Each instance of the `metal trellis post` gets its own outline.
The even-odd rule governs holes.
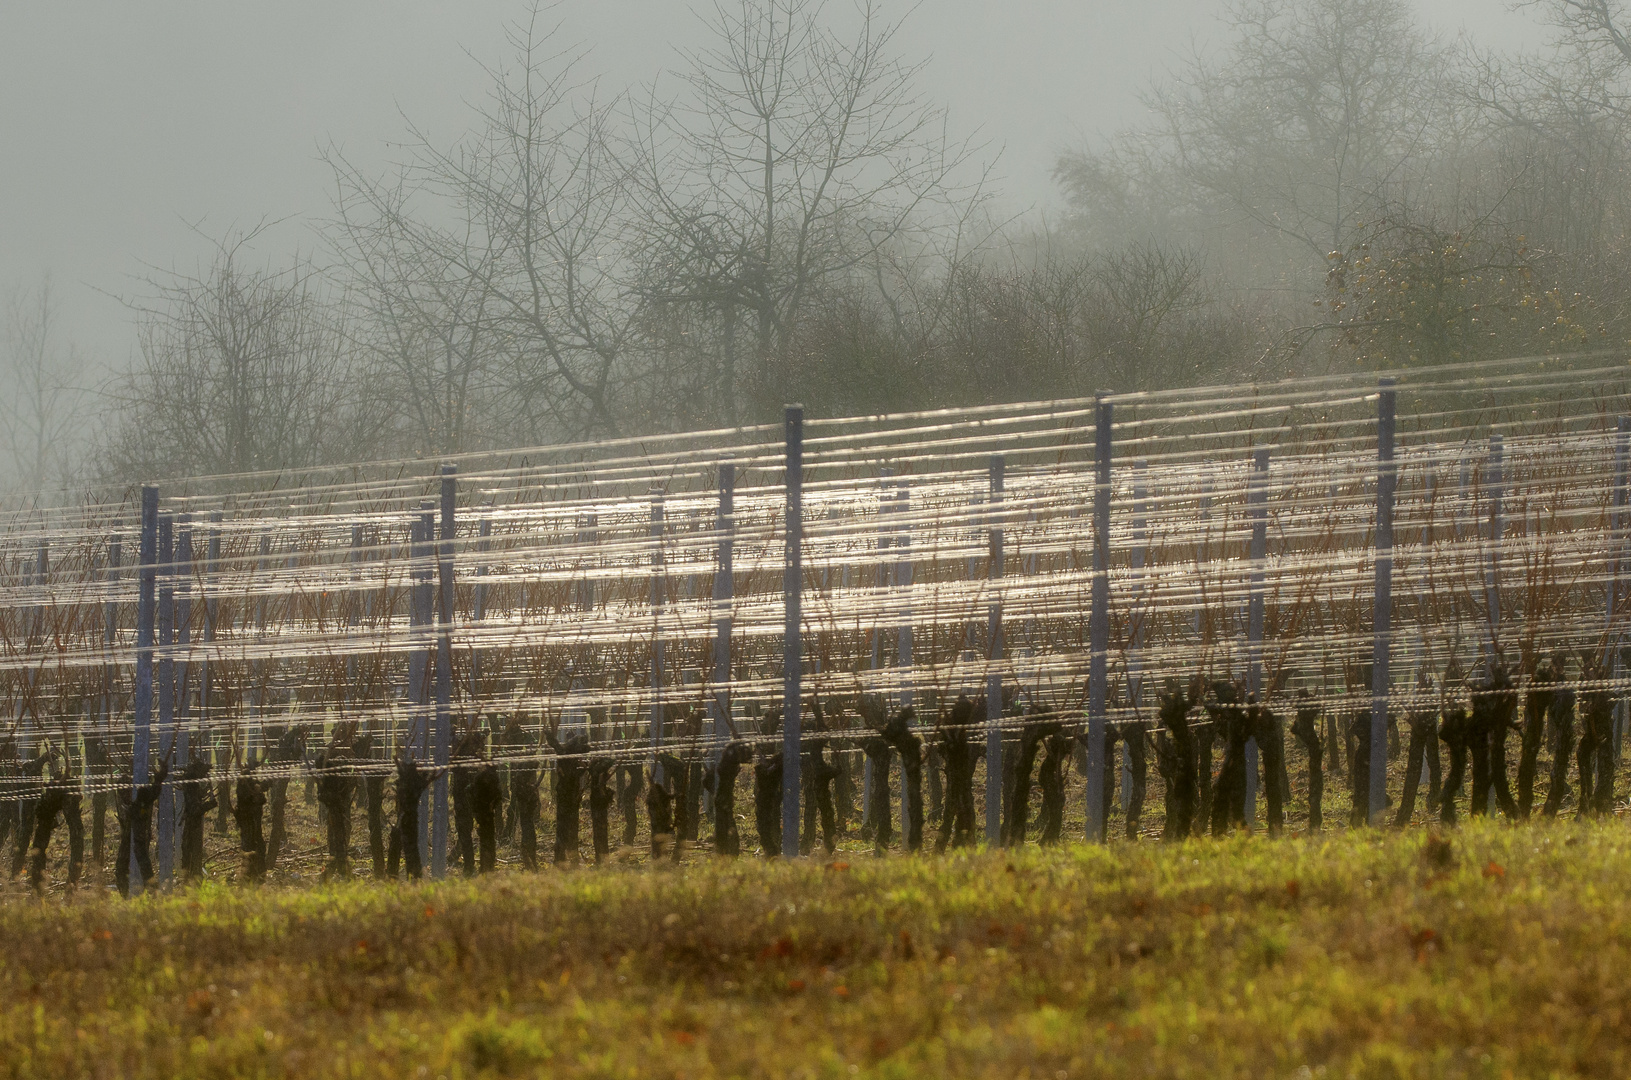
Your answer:
[[[416,758],[420,763],[432,762],[432,728],[434,723],[431,709],[434,656],[434,644],[430,636],[434,615],[434,502],[424,501],[421,506],[412,565],[415,569],[414,602],[420,633],[414,652],[418,655],[418,677],[415,682]],[[421,795],[418,824],[420,857],[425,860],[432,850],[431,791],[428,787]]]
[[[892,486],[889,482],[895,471],[887,466],[880,469],[880,481],[878,499],[877,549],[879,553],[874,579],[878,612],[887,609],[894,569],[885,561],[885,553],[890,547],[893,529],[884,523],[895,508],[890,493]],[[872,757],[866,756],[863,763],[862,816],[863,831],[873,827],[871,794],[874,781],[874,766]],[[877,672],[882,666],[882,632],[875,620],[871,633],[871,669]]]
[[[1488,621],[1489,663],[1494,665],[1499,642],[1501,611],[1499,588],[1500,550],[1504,532],[1503,479],[1503,460],[1504,440],[1500,434],[1492,434],[1489,439],[1487,474],[1489,493],[1489,555],[1486,574],[1486,613]]]
[[[661,615],[665,597],[665,509],[662,489],[653,487],[649,492],[651,500],[649,533],[653,544],[649,600],[652,611],[652,637],[650,667],[650,693],[649,738],[654,756],[660,752],[663,740],[663,699],[664,663]],[[664,782],[660,759],[653,763],[652,775],[655,783]]]
[[[1396,392],[1393,378],[1379,380],[1377,424],[1377,463],[1375,545],[1375,574],[1373,628],[1372,697],[1370,724],[1369,801],[1370,823],[1379,824],[1386,821],[1387,714],[1390,683],[1394,509],[1397,475],[1394,449],[1396,422]]]
[[[725,460],[718,466],[718,506],[715,526],[717,538],[716,568],[713,586],[714,639],[712,712],[714,741],[718,743],[731,727],[731,645],[734,591],[734,500],[735,464]]]
[[[1247,693],[1251,696],[1262,695],[1262,654],[1264,630],[1264,596],[1266,572],[1266,504],[1271,451],[1261,448],[1254,452],[1253,467],[1248,486],[1248,509],[1250,522],[1247,636]],[[1255,738],[1249,738],[1245,748],[1246,786],[1243,818],[1248,828],[1255,827],[1259,769],[1259,748]],[[1278,783],[1278,777],[1269,777],[1269,782]]]
[[[1101,842],[1107,837],[1103,800],[1106,722],[1109,622],[1109,582],[1108,578],[1111,487],[1113,405],[1101,396],[1096,405],[1095,471],[1091,594],[1086,796],[1086,834],[1089,841]]]
[[[436,768],[431,855],[431,875],[437,879],[445,878],[448,840],[448,807],[451,734],[452,651],[451,642],[455,598],[454,542],[456,527],[456,466],[448,462],[441,467],[440,494],[440,542],[438,548],[439,601],[437,605],[435,746],[434,751]]]
[[[1610,569],[1605,609],[1605,667],[1612,682],[1616,700],[1614,714],[1613,751],[1617,762],[1623,744],[1626,725],[1626,702],[1620,691],[1621,668],[1622,664],[1621,635],[1616,625],[1625,564],[1624,547],[1628,498],[1628,458],[1631,454],[1631,415],[1618,417],[1614,445],[1614,476],[1610,512]]]
[[[210,516],[210,528],[208,536],[205,572],[204,623],[205,656],[201,664],[199,694],[201,723],[206,731],[211,728],[211,665],[208,646],[215,642],[218,611],[218,600],[215,594],[215,576],[218,571],[221,557],[221,511],[213,511]],[[216,764],[224,770],[229,764],[228,758],[224,757]]]
[[[153,706],[156,587],[156,568],[158,541],[158,488],[150,485],[142,488],[139,552],[136,659],[135,681],[133,698],[134,724],[132,773],[133,791],[145,785],[150,777],[151,735]],[[133,847],[129,855],[130,890],[132,895],[140,894],[142,878]]]
[[[914,665],[914,637],[910,591],[913,583],[914,569],[910,553],[912,549],[910,517],[911,497],[909,482],[904,477],[896,483],[895,512],[897,519],[892,547],[898,553],[894,563],[894,585],[900,597],[901,620],[897,634],[897,665],[900,669],[899,708],[906,708],[914,703],[915,690],[912,672]]]
[[[187,658],[191,647],[192,588],[192,530],[189,513],[177,517],[180,527],[177,534],[175,579],[176,645],[180,658],[176,663],[176,722],[175,763],[178,769],[187,766],[192,754],[190,695],[190,664]],[[180,791],[178,786],[171,797],[177,811],[174,815],[174,844],[180,850],[182,818],[179,812],[182,803]]]
[[[998,591],[1004,571],[1004,533],[1001,515],[1005,480],[1005,459],[1001,454],[991,456],[989,470],[989,545],[988,578],[992,595],[988,607],[986,700],[987,704],[986,777],[986,841],[992,844],[1000,843],[1002,822],[1002,679],[1000,667],[1003,656],[1002,623],[1002,606]]]
[[[478,623],[484,620],[486,612],[486,596],[487,586],[484,579],[490,574],[486,556],[489,550],[492,524],[490,517],[484,515],[479,521],[477,547],[479,561],[476,571],[476,580],[473,591],[472,621]],[[479,708],[482,649],[473,647],[471,651],[469,689],[471,699]]]
[[[785,410],[785,500],[784,646],[782,822],[782,855],[792,859],[799,854],[802,668],[801,613],[802,554],[803,405],[788,405]]]
[[[1147,559],[1148,469],[1146,459],[1140,458],[1134,461],[1132,537],[1133,545],[1129,555],[1134,601],[1131,608],[1130,648],[1128,652],[1127,673],[1129,703],[1136,716],[1141,716],[1142,700],[1142,656],[1146,619],[1144,571]],[[1122,758],[1120,803],[1124,817],[1131,811],[1132,769],[1130,755],[1124,753]]]
[[[108,565],[105,576],[107,587],[107,597],[103,605],[104,629],[104,647],[110,660],[116,642],[118,605],[114,598],[120,578],[120,566],[122,555],[122,538],[116,534],[110,537],[109,546]],[[105,759],[112,747],[113,714],[115,710],[114,669],[111,662],[105,662],[103,670],[103,750]],[[98,784],[107,782],[108,777],[97,777]]]

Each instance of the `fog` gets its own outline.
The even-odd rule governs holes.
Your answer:
[[[125,300],[154,297],[154,272],[198,273],[221,238],[272,222],[245,250],[250,263],[272,268],[304,254],[320,269],[335,261],[316,226],[335,217],[336,174],[321,152],[333,147],[361,174],[382,175],[408,156],[406,117],[438,147],[458,142],[493,85],[482,65],[506,63],[505,27],[526,14],[522,4],[481,0],[462,4],[293,2],[257,6],[202,4],[105,5],[11,4],[0,15],[0,286],[18,296],[51,282],[55,347],[74,350],[77,388],[101,388],[138,353],[135,319]],[[944,106],[949,131],[979,143],[978,163],[994,163],[984,214],[1035,237],[1067,209],[1053,172],[1061,154],[1142,122],[1141,95],[1195,49],[1212,50],[1223,32],[1222,4],[1197,0],[1030,0],[1001,4],[933,0],[914,9],[886,3],[883,14],[905,20],[890,48],[906,61],[927,61],[912,83],[921,100]],[[588,50],[577,73],[598,80],[602,98],[649,82],[707,40],[706,29],[691,5],[651,0],[567,0],[544,17],[560,25],[551,45]],[[1421,0],[1413,7],[1424,31],[1449,42],[1469,32],[1486,48],[1509,51],[1539,40],[1538,12],[1467,0]]]
[[[62,304],[64,328],[88,355],[114,361],[134,348],[130,318],[113,297],[130,292],[144,264],[192,263],[208,248],[188,226],[214,231],[267,218],[291,220],[278,242],[306,245],[305,219],[329,214],[332,179],[316,152],[329,139],[370,160],[388,162],[406,115],[441,136],[454,136],[468,124],[467,104],[485,95],[488,81],[476,61],[501,57],[504,25],[524,11],[520,2],[291,3],[278,4],[6,5],[0,19],[0,283],[9,291],[50,273]],[[947,103],[955,122],[1002,145],[1003,198],[1016,209],[1058,207],[1051,171],[1057,151],[1092,133],[1115,129],[1139,110],[1138,93],[1174,53],[1215,33],[1217,3],[1206,0],[1020,0],[1011,4],[934,0],[909,19],[904,51],[932,58],[922,81],[923,93]],[[637,85],[674,61],[676,48],[701,38],[691,5],[675,0],[576,0],[556,9],[564,38],[592,49],[586,70],[600,71],[607,86]],[[1517,43],[1533,21],[1479,0],[1429,0],[1419,10],[1436,26],[1457,34],[1471,22],[1491,44]]]

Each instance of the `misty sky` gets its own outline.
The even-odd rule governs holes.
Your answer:
[[[338,143],[355,162],[386,168],[407,114],[444,144],[457,138],[489,82],[472,58],[503,59],[502,26],[525,12],[520,0],[281,0],[274,4],[204,2],[68,3],[0,0],[0,291],[31,285],[50,272],[61,307],[63,335],[96,361],[120,365],[134,347],[129,315],[111,296],[136,293],[144,266],[193,268],[208,245],[189,226],[213,236],[269,218],[290,219],[258,241],[257,253],[272,263],[315,246],[311,222],[327,214],[331,178],[316,155],[320,143]],[[1006,203],[1014,210],[1058,205],[1048,175],[1056,152],[1136,118],[1138,90],[1191,43],[1216,34],[1219,0],[923,0],[902,38],[907,55],[931,58],[921,89],[950,108],[953,124],[1006,146],[1001,161]],[[608,90],[648,80],[675,60],[675,46],[698,42],[697,22],[686,0],[565,0],[556,11],[565,41],[584,43]],[[1485,45],[1511,49],[1538,35],[1530,14],[1511,14],[1502,0],[1415,0],[1425,22],[1449,37],[1468,29]]]

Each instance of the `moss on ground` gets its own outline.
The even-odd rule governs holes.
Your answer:
[[[679,868],[601,868],[409,887],[363,884],[244,891],[217,885],[126,903],[85,892],[68,901],[11,899],[0,912],[0,1074],[16,1077],[357,1077],[1070,1076],[1631,1076],[1631,831],[1612,821],[1509,827],[1478,823],[1440,839],[1421,832],[1063,848],[840,863],[699,860]]]

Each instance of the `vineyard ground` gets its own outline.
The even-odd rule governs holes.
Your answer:
[[[608,867],[412,886],[363,883],[245,890],[215,883],[124,904],[89,888],[69,900],[8,898],[0,912],[0,1067],[10,1077],[348,1077],[1103,1076],[1604,1076],[1631,1074],[1631,831],[1615,820],[1507,826],[1479,822],[1449,833],[1360,831],[1273,840],[1260,835],[1173,845],[1137,844],[825,862],[695,859],[679,867]]]

